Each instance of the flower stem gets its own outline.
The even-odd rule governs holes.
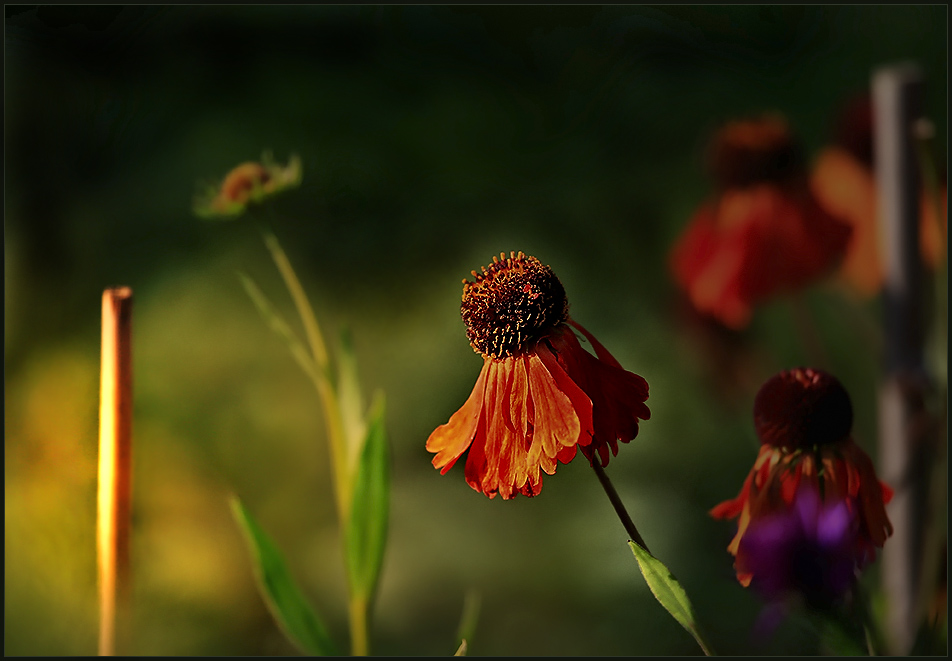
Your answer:
[[[264,241],[291,295],[305,329],[305,334],[318,370],[315,384],[322,400],[328,432],[328,441],[333,469],[335,494],[339,518],[343,527],[349,518],[351,482],[347,461],[345,441],[335,389],[333,383],[326,346],[315,315],[302,286],[287,256],[274,234],[267,230],[262,230]]]
[[[342,534],[350,524],[351,495],[353,487],[353,474],[348,462],[346,441],[338,398],[338,393],[334,383],[327,350],[317,319],[300,282],[287,256],[275,235],[269,231],[262,230],[264,241],[293,299],[305,332],[317,369],[314,379],[324,407],[333,474],[334,491]],[[366,596],[357,593],[351,585],[348,601],[352,656],[365,656],[369,654],[368,624],[367,619],[369,605]],[[345,543],[345,556],[350,552]]]
[[[351,656],[365,656],[369,655],[369,651],[367,618],[368,604],[366,599],[360,595],[352,595],[349,601],[349,618],[352,647]]]
[[[627,511],[618,494],[604,470],[596,453],[591,463],[594,470],[599,480],[609,499],[631,540],[638,544],[641,548],[650,553],[648,548]]]

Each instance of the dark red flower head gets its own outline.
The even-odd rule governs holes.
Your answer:
[[[461,313],[472,348],[483,356],[483,367],[469,399],[446,423],[433,431],[427,441],[427,450],[436,454],[432,463],[444,473],[466,452],[465,478],[472,488],[492,498],[498,493],[506,500],[520,493],[531,497],[541,492],[541,471],[554,475],[557,464],[572,461],[579,447],[591,462],[597,453],[603,466],[617,452],[619,441],[628,442],[638,434],[639,420],[647,420],[651,414],[645,404],[649,386],[642,377],[624,370],[612,355],[584,328],[569,318],[565,290],[551,268],[533,257],[516,252],[501,255],[480,272],[472,271],[473,281],[464,280]],[[593,346],[594,355],[582,348],[577,331]]]
[[[848,437],[852,428],[853,412],[849,395],[837,379],[827,373],[809,368],[799,368],[779,373],[763,384],[756,396],[754,406],[754,421],[756,432],[762,443],[788,449],[807,449],[840,441]]]
[[[497,358],[504,358],[511,355],[527,344],[536,340],[554,327],[568,318],[568,303],[563,286],[549,266],[543,265],[538,259],[520,253],[506,258],[503,254],[501,259],[494,257],[490,267],[482,267],[482,273],[472,272],[475,282],[464,281],[461,309],[461,315],[466,327],[467,336],[475,351]]]
[[[743,543],[750,528],[763,519],[784,515],[791,510],[801,489],[808,488],[818,494],[823,504],[845,503],[851,523],[851,552],[856,569],[862,569],[874,559],[876,548],[881,548],[893,531],[884,507],[892,495],[891,489],[879,481],[871,459],[854,441],[851,434],[853,415],[849,396],[838,380],[826,372],[811,368],[799,368],[779,373],[763,384],[754,401],[754,426],[763,445],[737,497],[715,506],[710,513],[715,518],[738,519],[738,530],[727,550],[734,556],[738,579],[746,587],[756,572],[757,560],[745,556],[753,546]]]

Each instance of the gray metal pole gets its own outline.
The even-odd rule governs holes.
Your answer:
[[[883,549],[881,569],[887,604],[885,635],[892,654],[905,655],[911,651],[922,615],[920,595],[924,530],[929,499],[927,443],[920,435],[927,381],[923,365],[924,321],[923,273],[919,245],[919,207],[920,181],[915,150],[914,124],[920,118],[923,80],[917,67],[909,63],[875,70],[872,79],[876,181],[879,198],[879,223],[884,271],[885,376],[880,391],[879,430],[879,476],[894,489],[894,496],[886,511],[895,530]]]

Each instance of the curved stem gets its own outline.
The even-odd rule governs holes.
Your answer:
[[[637,529],[606,473],[601,465],[597,452],[593,457],[591,464],[600,482],[630,538],[642,548],[649,553],[651,553]]]
[[[324,370],[328,370],[328,356],[325,344],[313,310],[301,285],[287,257],[275,235],[265,230],[264,239],[293,299],[305,328],[305,334],[318,365]]]
[[[294,302],[305,329],[305,334],[318,370],[315,383],[324,407],[331,459],[334,470],[335,493],[341,525],[345,525],[349,515],[351,481],[348,467],[344,433],[332,378],[326,346],[315,315],[302,286],[287,256],[274,234],[262,228],[263,238]]]
[[[353,477],[348,461],[345,433],[325,342],[312,307],[288,258],[275,235],[267,230],[263,230],[264,241],[294,301],[297,310],[305,329],[305,334],[318,369],[313,377],[324,408],[334,479],[334,487],[341,530],[345,531],[349,524],[352,484]],[[349,623],[353,656],[367,656],[369,652],[368,625],[368,601],[363,595],[355,593],[351,585],[349,599]],[[345,543],[344,555],[349,552]]]

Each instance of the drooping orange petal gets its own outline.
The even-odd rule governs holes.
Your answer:
[[[885,510],[886,496],[881,483],[876,476],[872,461],[858,445],[850,440],[848,448],[848,461],[856,467],[859,478],[858,498],[861,504],[863,524],[873,544],[880,548],[884,545],[886,538],[892,535],[893,529]],[[888,495],[891,499],[892,494],[891,489]]]
[[[712,518],[719,519],[731,519],[739,516],[742,511],[747,504],[753,477],[753,471],[746,477],[739,494],[736,498],[727,500],[720,503],[709,510],[709,514]]]
[[[487,422],[487,428],[483,446],[484,470],[481,476],[480,490],[487,495],[498,493],[505,499],[513,498],[518,485],[518,475],[525,475],[525,452],[523,448],[522,434],[516,430],[512,423],[512,389],[518,358],[510,357],[502,360],[493,360],[487,379],[485,411]]]
[[[601,352],[608,360],[603,359],[586,351],[570,328],[566,327],[562,333],[550,337],[549,342],[569,377],[579,385],[592,401],[593,440],[591,444],[580,444],[582,451],[591,462],[595,451],[599,452],[603,467],[609,463],[609,449],[612,455],[617,454],[617,441],[628,442],[638,434],[639,420],[647,420],[650,416],[650,411],[644,403],[648,396],[648,384],[643,378],[622,368],[610,353],[577,323],[571,323],[593,341],[597,353]]]
[[[528,375],[529,389],[535,411],[533,440],[528,453],[528,466],[539,465],[541,454],[553,459],[562,447],[578,444],[584,432],[577,405],[581,404],[581,415],[586,417],[586,409],[591,409],[591,403],[578,386],[567,377],[555,360],[546,360],[551,355],[546,347],[539,346],[538,353],[528,356]],[[566,391],[574,394],[573,399]]]
[[[441,474],[445,474],[455,463],[460,456],[469,448],[476,434],[478,422],[483,405],[485,386],[491,360],[486,358],[473,390],[463,406],[450,417],[449,421],[434,430],[426,441],[426,450],[437,454],[432,460],[434,467],[441,469]]]
[[[529,419],[531,406],[528,388],[528,358],[524,355],[516,358],[513,365],[513,378],[510,389],[510,404],[506,410],[509,415],[507,423],[515,435],[513,452],[518,454],[520,460],[513,462],[513,472],[510,480],[514,487],[521,490],[525,485],[528,478],[526,458],[534,431],[530,429]]]
[[[487,378],[486,395],[484,409],[486,413],[487,431],[483,447],[486,467],[481,480],[482,491],[487,494],[499,491],[499,481],[500,461],[505,461],[508,457],[502,450],[506,440],[505,436],[506,428],[503,418],[504,404],[503,400],[508,386],[504,381],[510,375],[508,371],[501,371],[499,367],[502,361],[492,360]],[[506,498],[505,490],[502,495]]]
[[[487,422],[485,414],[480,414],[473,440],[468,453],[464,467],[464,476],[467,483],[470,487],[479,492],[483,493],[482,480],[487,468],[487,462],[484,451],[487,433]],[[495,497],[495,492],[486,495],[490,498]]]
[[[532,424],[532,403],[529,396],[530,354],[487,360],[482,412],[470,447],[465,470],[466,481],[474,489],[492,498],[498,493],[505,499],[513,498],[517,493],[536,495],[541,489],[537,465],[533,474],[527,460],[528,453],[527,446],[537,433]]]

